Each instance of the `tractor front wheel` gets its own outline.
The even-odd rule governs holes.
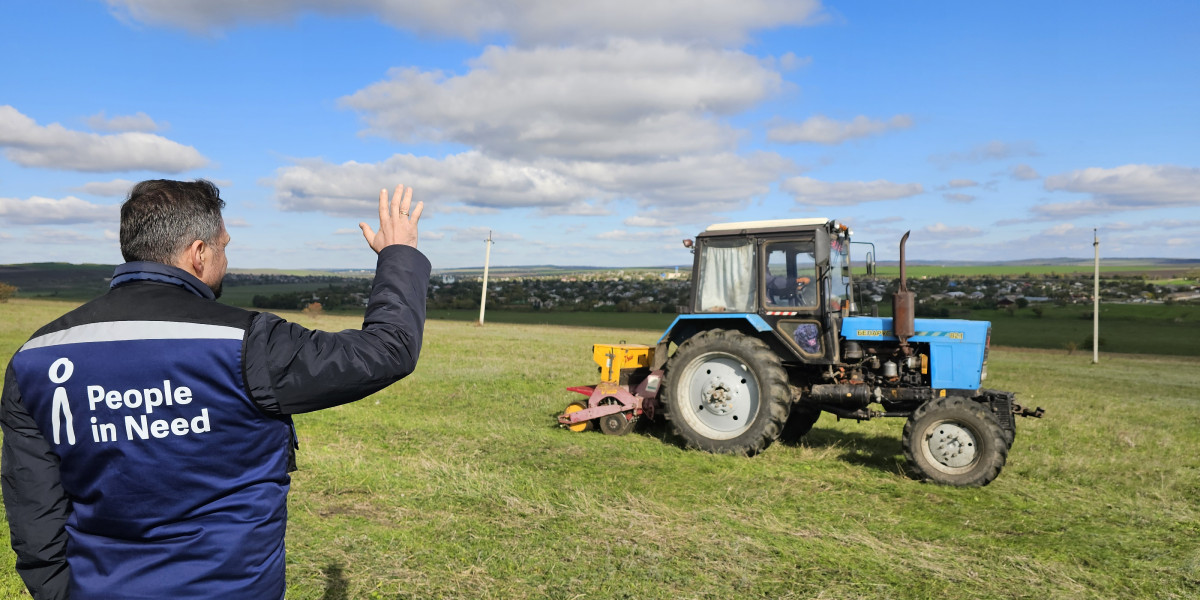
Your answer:
[[[926,402],[911,415],[903,430],[903,450],[909,465],[924,479],[953,486],[983,486],[996,478],[1005,464],[1009,447],[1004,432],[987,406],[966,398],[946,397]]]
[[[788,415],[790,397],[786,373],[779,358],[763,341],[736,331],[713,330],[698,334],[683,343],[666,367],[664,390],[664,408],[676,434],[690,446],[711,452],[753,455],[762,451],[777,439]]]

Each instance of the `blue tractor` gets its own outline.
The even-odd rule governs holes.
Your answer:
[[[850,231],[844,225],[823,218],[715,224],[684,244],[694,251],[691,301],[654,346],[596,345],[593,351],[604,381],[599,385],[570,388],[589,397],[571,404],[558,421],[576,432],[596,424],[608,434],[624,434],[640,416],[664,415],[687,446],[713,452],[755,455],[776,441],[795,442],[809,431],[823,411],[855,421],[889,416],[906,418],[902,450],[915,474],[922,479],[957,486],[984,486],[1000,474],[1015,436],[1015,416],[1041,416],[1043,409],[1027,410],[1017,404],[1012,393],[981,388],[987,376],[990,322],[915,318],[915,298],[905,285],[904,237],[900,243],[901,285],[893,300],[893,318],[858,315],[850,268]],[[874,255],[867,254],[867,273],[874,273]]]

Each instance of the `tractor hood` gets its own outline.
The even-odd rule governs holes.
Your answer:
[[[950,319],[919,319],[915,320],[915,335],[908,339],[910,343],[927,343],[930,350],[930,364],[931,386],[935,388],[960,389],[978,389],[981,384],[991,322]],[[843,318],[842,335],[846,340],[871,341],[899,341],[895,335],[891,318],[858,316]]]

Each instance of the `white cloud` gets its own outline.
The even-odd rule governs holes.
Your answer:
[[[110,197],[122,197],[126,196],[136,182],[124,179],[113,179],[115,180],[104,182],[90,182],[72,190],[92,195]]]
[[[1021,164],[1013,166],[1009,170],[1009,174],[1013,179],[1025,181],[1038,179],[1040,176],[1038,172],[1032,167],[1026,164]]]
[[[623,224],[630,227],[655,228],[668,226],[674,223],[670,221],[662,218],[653,218],[642,215],[634,215],[623,220]]]
[[[40,227],[35,227],[27,237],[27,241],[39,244],[65,245],[86,244],[92,244],[103,241],[115,241],[108,237],[107,232],[103,233],[103,239],[95,235],[74,229],[63,229]],[[106,245],[110,247],[116,244],[111,243]]]
[[[1051,227],[1043,231],[1041,235],[1059,237],[1076,234],[1081,229],[1072,224],[1066,223]]]
[[[419,233],[420,239],[424,240],[433,241],[437,241],[445,239],[445,233],[441,232],[431,232],[423,231]]]
[[[333,232],[333,235],[362,235],[361,229],[357,228],[339,228]]]
[[[1079,215],[1168,207],[1200,206],[1200,169],[1166,165],[1126,165],[1109,169],[1090,168],[1047,177],[1043,185],[1047,191],[1064,191],[1090,194],[1093,200],[1087,201],[1044,205],[1035,209],[1039,214],[1072,213]]]
[[[948,201],[958,203],[969,203],[973,201],[977,198],[975,195],[960,193],[945,193],[942,197]]]
[[[454,205],[452,204],[444,205],[439,202],[436,209],[431,209],[427,205],[425,213],[423,213],[422,219],[431,218],[437,215],[448,214],[487,215],[498,214],[500,211],[494,208],[465,205]]]
[[[791,167],[791,162],[772,154],[683,156],[674,160],[635,164],[550,160],[496,160],[474,150],[441,158],[396,155],[380,163],[350,162],[336,165],[312,158],[278,170],[274,179],[265,183],[275,186],[277,203],[285,210],[314,211],[361,218],[377,208],[377,181],[402,181],[416,189],[414,198],[426,200],[429,211],[437,212],[444,203],[459,211],[463,205],[493,209],[538,208],[545,214],[600,215],[610,211],[595,202],[629,197],[646,211],[687,209],[689,218],[704,219],[708,214],[739,209],[752,198],[769,192],[770,183]]]
[[[107,117],[104,110],[87,118],[86,122],[90,128],[97,131],[114,132],[154,132],[166,129],[166,125],[157,123],[150,117],[143,112],[139,112],[133,115],[119,115],[111,117]]]
[[[583,201],[576,201],[569,204],[543,207],[539,214],[543,216],[606,216],[612,213],[610,210],[601,205]]]
[[[326,242],[316,241],[307,241],[304,246],[313,249],[323,251],[337,252],[356,251],[360,251],[364,248],[362,244],[330,244]]]
[[[1169,229],[1200,227],[1200,220],[1189,220],[1165,219],[1145,223],[1145,226]]]
[[[1005,142],[997,140],[985,143],[963,152],[956,152],[931,156],[930,161],[943,167],[956,163],[977,163],[996,160],[1002,160],[1016,157],[1035,156],[1041,155],[1031,142]]]
[[[631,233],[625,230],[614,230],[597,234],[593,237],[598,240],[615,241],[627,241],[644,240],[643,236],[635,233]]]
[[[781,185],[781,189],[792,194],[797,202],[801,204],[820,206],[853,205],[868,202],[905,198],[924,193],[923,185],[916,183],[895,183],[883,180],[864,182],[853,181],[847,182],[825,182],[806,177],[794,177],[787,180]]]
[[[497,156],[643,160],[686,153],[703,153],[733,148],[740,134],[712,117],[744,111],[780,88],[782,77],[757,58],[743,52],[706,49],[655,42],[613,40],[599,47],[517,49],[490,47],[470,63],[471,71],[459,76],[408,68],[392,69],[387,80],[373,84],[341,100],[343,105],[361,111],[373,132],[401,141],[428,140],[461,142]]]
[[[598,0],[563,2],[556,0],[260,0],[253,2],[198,0],[107,0],[110,10],[120,18],[155,25],[166,25],[201,32],[225,29],[243,22],[287,22],[308,11],[333,16],[373,15],[394,27],[425,33],[474,39],[486,34],[507,32],[523,43],[574,43],[594,41],[612,36],[740,44],[751,30],[816,23],[823,18],[818,0],[693,0],[684,6],[673,0]]]
[[[796,168],[791,161],[773,153],[757,153],[745,156],[728,153],[689,155],[661,161],[637,164],[576,162],[567,166],[569,173],[612,196],[633,198],[643,207],[685,208],[691,211],[730,211],[743,207],[749,199],[769,193],[771,181]]]
[[[452,241],[461,242],[484,242],[490,237],[494,243],[501,242],[510,242],[523,241],[524,238],[519,234],[495,230],[480,226],[464,228],[448,227],[443,230],[452,235]]]
[[[239,228],[250,227],[250,223],[243,218],[227,218],[224,220],[226,227],[235,227]]]
[[[36,224],[51,224],[98,223],[103,222],[116,223],[119,218],[119,207],[115,205],[101,205],[93,204],[72,196],[60,199],[55,199],[35,196],[25,200],[13,198],[0,198],[0,215],[6,223],[25,225]]]
[[[778,64],[781,69],[786,70],[792,70],[808,66],[813,62],[812,57],[799,57],[790,51],[778,58]]]
[[[979,186],[979,183],[974,180],[968,179],[955,179],[948,182],[946,188],[957,189]]]
[[[555,170],[532,164],[492,160],[475,150],[442,159],[409,155],[396,155],[380,163],[349,162],[337,165],[318,160],[307,160],[278,170],[272,183],[276,190],[276,198],[281,208],[293,211],[318,211],[336,215],[364,218],[378,211],[378,192],[376,181],[402,181],[414,188],[414,200],[425,200],[429,209],[436,211],[440,203],[464,204],[494,208],[539,207],[569,204],[595,194],[596,190],[564,176]]]
[[[926,234],[935,239],[945,239],[971,237],[977,236],[982,232],[978,229],[970,226],[949,226],[941,222],[938,222],[932,225],[924,227],[923,230]]]
[[[886,121],[874,120],[861,115],[848,122],[840,122],[818,114],[800,123],[787,123],[771,128],[767,134],[769,140],[787,143],[817,143],[829,145],[840,144],[848,140],[877,135],[889,130],[910,128],[914,121],[909,115],[897,115]]]
[[[153,134],[135,132],[104,135],[69,130],[56,123],[42,126],[13,107],[6,105],[0,107],[0,147],[4,148],[5,157],[19,165],[89,172],[102,172],[144,170],[169,173],[176,173],[205,166],[210,162],[195,149]]]

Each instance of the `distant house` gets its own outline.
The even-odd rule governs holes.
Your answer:
[[[1189,302],[1200,301],[1200,290],[1195,289],[1191,291],[1178,292],[1166,295],[1166,299],[1177,302]]]

